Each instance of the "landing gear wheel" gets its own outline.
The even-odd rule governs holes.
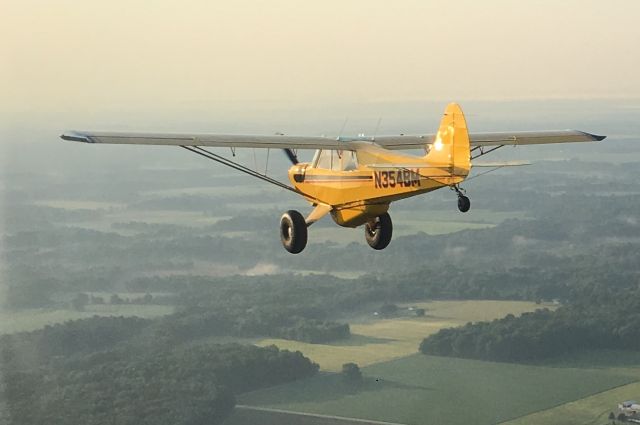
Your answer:
[[[458,207],[459,211],[464,213],[470,210],[470,202],[469,198],[464,195],[460,194],[458,197]]]
[[[385,213],[375,218],[372,222],[367,222],[365,225],[365,238],[370,247],[376,250],[381,250],[387,247],[391,240],[393,227],[391,219],[388,213]]]
[[[289,210],[281,217],[280,226],[280,235],[282,244],[287,251],[294,254],[300,253],[305,248],[307,241],[307,225],[302,214],[295,210]]]

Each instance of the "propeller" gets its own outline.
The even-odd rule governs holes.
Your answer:
[[[299,163],[299,161],[296,154],[292,149],[288,148],[284,148],[283,150],[286,155],[293,165],[295,165]]]

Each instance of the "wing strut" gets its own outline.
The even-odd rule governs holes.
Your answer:
[[[267,182],[284,189],[318,202],[324,203],[320,199],[304,193],[290,186],[270,177],[265,174],[264,175],[258,172],[240,164],[198,146],[189,146],[181,145],[181,147],[192,152],[214,161],[222,164],[251,176]]]

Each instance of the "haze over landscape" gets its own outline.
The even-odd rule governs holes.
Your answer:
[[[607,424],[619,416],[618,402],[640,398],[640,189],[640,81],[637,77],[640,3],[633,1],[400,1],[297,2],[290,0],[221,2],[160,0],[95,2],[11,0],[3,5],[0,123],[0,425],[83,424],[355,424],[354,419],[412,425],[428,423],[504,425]],[[603,142],[502,148],[486,161],[527,160],[533,165],[500,170],[463,183],[474,207],[466,214],[458,213],[455,192],[442,190],[392,204],[394,237],[384,252],[368,248],[361,229],[339,228],[327,217],[310,227],[306,251],[293,257],[281,248],[277,223],[284,210],[311,211],[305,200],[175,147],[78,144],[58,139],[69,129],[290,135],[421,134],[435,132],[446,103],[460,102],[471,132],[562,129],[571,128],[608,136]],[[285,182],[289,163],[281,152],[256,152],[238,149],[236,160]],[[313,152],[300,152],[301,160],[310,160]]]

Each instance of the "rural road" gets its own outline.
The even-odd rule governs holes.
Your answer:
[[[272,416],[277,417],[277,423],[284,425],[304,424],[305,425],[355,425],[407,425],[397,423],[369,420],[336,416],[307,413],[298,412],[276,409],[242,405],[236,405],[234,414],[225,423],[233,424],[240,423],[239,418],[240,420],[244,413],[262,413]],[[291,420],[285,420],[285,417],[287,417]],[[269,421],[265,421],[262,423],[269,423]]]

